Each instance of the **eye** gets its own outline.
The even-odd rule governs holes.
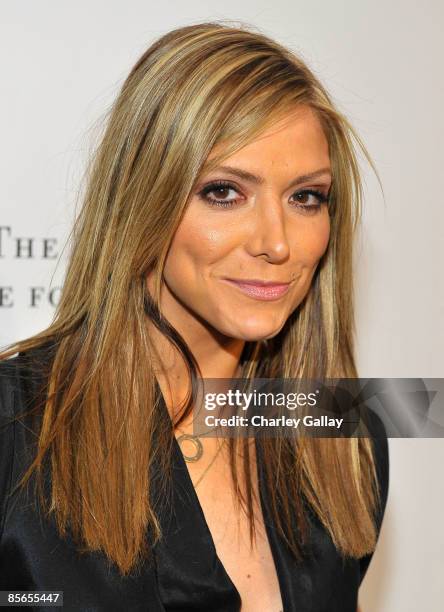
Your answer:
[[[238,194],[237,190],[231,183],[224,181],[216,181],[204,187],[199,193],[199,197],[211,205],[227,208],[231,207],[237,203],[237,198],[233,197],[233,193]],[[213,193],[213,197],[209,196]]]
[[[321,206],[329,201],[329,196],[317,190],[311,189],[306,189],[295,193],[292,197],[296,198],[295,208],[301,209],[306,212],[314,213],[320,210]]]

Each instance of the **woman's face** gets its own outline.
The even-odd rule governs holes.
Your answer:
[[[219,168],[199,177],[182,221],[173,239],[166,262],[161,300],[162,312],[179,331],[189,324],[210,326],[226,337],[252,341],[270,338],[277,334],[308,292],[316,267],[328,244],[330,227],[327,198],[331,182],[328,144],[318,119],[310,107],[301,107],[251,143],[224,160]],[[260,287],[261,283],[278,283],[275,287]]]

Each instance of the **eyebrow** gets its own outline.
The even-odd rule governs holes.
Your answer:
[[[263,177],[253,174],[245,170],[231,166],[223,165],[224,166],[219,166],[213,169],[213,171],[224,171],[245,180],[258,185],[264,184],[265,180]],[[315,171],[299,176],[290,183],[290,188],[312,180],[324,175],[332,176],[329,166]]]

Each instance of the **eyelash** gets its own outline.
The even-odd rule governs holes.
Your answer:
[[[207,197],[210,192],[221,188],[237,190],[231,183],[224,181],[216,181],[204,187],[198,194],[203,200],[211,206],[219,207],[229,209],[236,205],[238,201],[237,199],[231,200],[213,199]],[[305,211],[309,210],[314,212],[319,211],[323,203],[328,203],[329,197],[317,190],[313,189],[305,189],[297,192],[291,195],[313,195],[318,201],[318,203],[313,205],[299,204],[294,205],[297,208],[301,208]]]

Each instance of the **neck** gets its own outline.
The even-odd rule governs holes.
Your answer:
[[[235,378],[240,376],[240,357],[245,344],[244,340],[229,338],[203,325],[200,321],[189,322],[185,325],[180,325],[181,321],[167,317],[169,321],[182,337],[192,353],[201,371],[203,378]],[[177,416],[177,407],[183,403],[189,390],[189,378],[186,363],[174,345],[149,321],[149,333],[157,352],[157,357],[155,365],[155,374],[164,399],[170,413],[173,418]]]

